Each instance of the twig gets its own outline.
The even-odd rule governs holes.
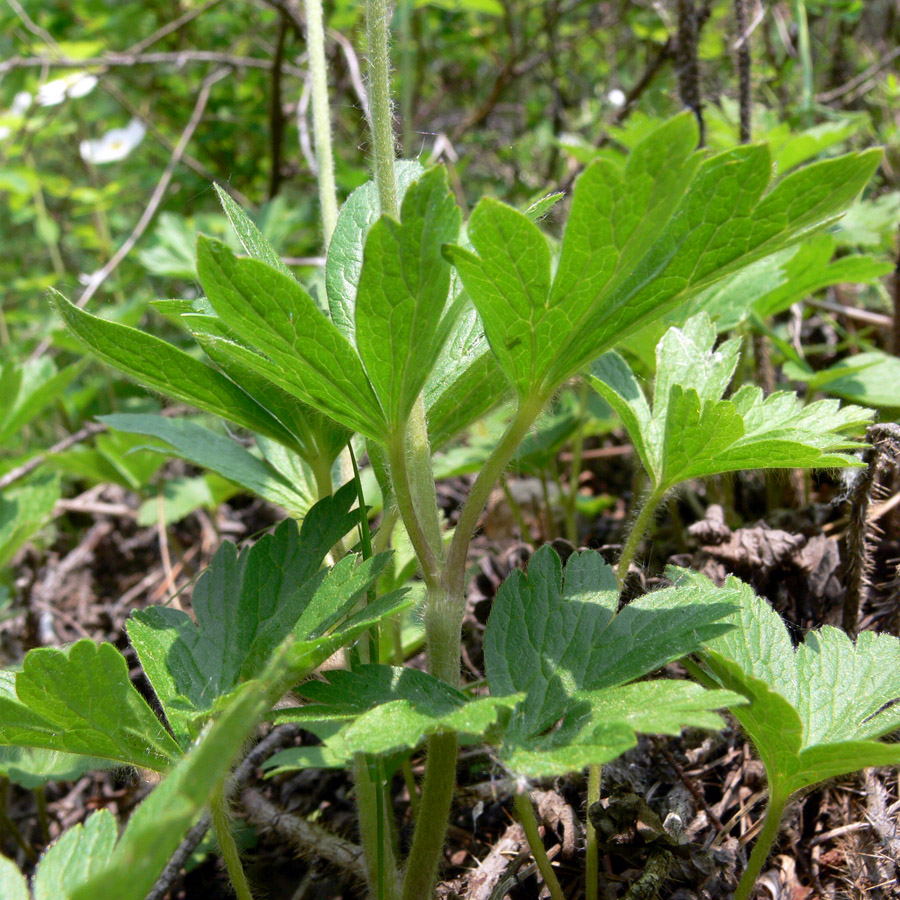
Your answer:
[[[881,327],[893,327],[894,321],[890,316],[829,301],[807,298],[804,302],[811,306],[841,315],[856,320]]]
[[[67,57],[13,57],[0,63],[0,74],[19,68],[68,68],[81,70],[96,67],[113,68],[171,64],[179,68],[190,63],[207,63],[234,68],[252,68],[270,70],[275,66],[273,60],[257,57],[240,56],[218,51],[186,50],[182,51],[136,54],[123,54],[111,53],[103,56],[78,59]],[[298,78],[303,77],[303,71],[286,63],[284,71]]]
[[[705,125],[703,117],[700,91],[699,68],[697,49],[699,34],[698,16],[694,0],[678,0],[678,32],[676,54],[680,98],[683,104],[694,112],[699,127],[699,143],[702,147],[705,142]]]
[[[828,103],[852,93],[858,87],[864,84],[871,78],[892,64],[900,55],[900,48],[898,46],[864,71],[840,87],[815,95],[815,100],[820,103]]]
[[[128,48],[126,54],[139,54],[163,38],[177,31],[189,22],[202,15],[210,9],[223,1],[221,0],[209,0],[206,4],[194,9],[190,9],[175,19],[158,29],[150,35]]]
[[[325,829],[300,817],[285,811],[273,804],[257,790],[248,787],[241,795],[242,805],[250,821],[258,827],[275,832],[292,843],[301,853],[327,860],[360,881],[365,882],[367,877],[362,848],[351,842],[332,834]]]
[[[0,477],[0,492],[14,483],[26,477],[42,465],[46,460],[48,456],[62,452],[70,447],[106,430],[107,426],[101,423],[90,423],[53,445],[46,451],[33,457],[23,464],[10,470]]]
[[[285,119],[282,98],[282,84],[284,57],[288,26],[287,17],[282,13],[279,20],[271,77],[269,105],[270,129],[271,165],[269,184],[269,200],[277,195],[282,179],[282,156]]]
[[[735,21],[738,37],[736,52],[739,86],[740,143],[748,143],[751,138],[751,57],[749,35],[747,27],[744,0],[734,0]]]
[[[369,102],[357,55],[351,43],[344,35],[334,31],[327,31],[328,35],[336,42],[343,52],[347,65],[349,78],[356,94],[368,126],[371,132],[372,120]]]

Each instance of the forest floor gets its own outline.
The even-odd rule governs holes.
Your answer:
[[[631,752],[603,768],[603,808],[619,829],[602,848],[600,870],[607,899],[722,900],[731,896],[765,805],[763,768],[734,724],[719,733],[686,732],[679,738],[643,738]],[[159,530],[135,525],[136,498],[117,488],[104,488],[69,505],[68,528],[42,556],[28,550],[17,559],[18,588],[25,610],[0,624],[0,662],[12,664],[30,647],[60,644],[83,637],[111,641],[128,657],[137,688],[150,694],[125,635],[125,620],[132,609],[166,601],[175,591],[189,609],[190,587],[224,536],[241,542],[278,521],[279,511],[258,501],[232,501],[214,515],[194,514],[168,529],[162,554]],[[729,572],[747,580],[774,604],[799,637],[808,628],[841,622],[848,508],[837,480],[792,473],[767,477],[755,474],[689,486],[660,516],[640,569],[634,569],[627,586],[632,595],[654,588],[666,563],[694,568],[721,582]],[[894,770],[871,770],[815,788],[792,807],[759,888],[759,896],[774,900],[900,897],[896,874],[900,856],[900,786]],[[352,876],[299,851],[285,835],[291,817],[309,818],[354,841],[353,785],[344,771],[310,770],[265,780],[256,768],[235,802],[237,816],[253,819],[241,833],[250,881],[264,887],[260,895],[288,900],[361,899],[365,895]],[[525,900],[543,895],[522,831],[513,816],[510,792],[516,787],[485,751],[463,747],[458,768],[459,785],[438,896],[447,900]],[[575,547],[560,537],[562,526],[545,507],[539,482],[511,477],[533,543],[523,543],[501,492],[492,499],[472,548],[469,605],[464,627],[464,675],[470,682],[483,677],[482,635],[494,594],[512,567],[524,566],[536,546],[550,539],[563,557]],[[74,782],[48,784],[42,794],[11,785],[0,799],[27,841],[37,850],[96,809],[107,808],[123,819],[152,787],[133,772],[90,773]],[[548,850],[569,900],[584,897],[584,777],[573,777],[530,785]],[[579,489],[587,496],[619,496],[598,519],[578,522],[578,542],[615,559],[630,497],[620,487],[632,483],[627,446],[588,441]],[[900,531],[894,511],[882,516],[861,627],[898,633],[900,610],[894,578],[900,552]],[[176,900],[216,900],[231,895],[208,837],[164,896]],[[641,814],[642,801],[661,818],[676,812],[692,849],[646,866],[655,853],[653,814]],[[392,790],[401,844],[409,840],[413,816],[408,792],[398,775]],[[440,486],[440,499],[451,525],[466,485],[451,481]],[[0,849],[27,865],[23,852],[0,827]],[[310,734],[292,730],[281,735],[280,745],[316,742]],[[668,873],[663,881],[649,877],[658,862]],[[417,755],[412,768],[420,775],[423,759]]]

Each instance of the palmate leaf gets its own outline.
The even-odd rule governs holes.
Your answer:
[[[81,640],[66,649],[41,648],[28,652],[20,672],[0,672],[0,745],[62,751],[162,771],[180,756],[180,749],[130,681],[126,661],[112,644]]]
[[[371,227],[366,241],[355,306],[356,344],[369,378],[394,429],[403,426],[438,357],[449,330],[456,323],[452,310],[444,314],[450,288],[451,268],[441,254],[442,245],[457,239],[462,215],[450,191],[445,170],[433,167],[408,188],[404,197],[399,222],[384,215]]]
[[[60,294],[53,292],[52,297],[56,307],[71,332],[99,358],[134,378],[147,387],[221,417],[238,425],[263,434],[289,446],[299,446],[298,437],[261,404],[225,375],[164,341],[134,328],[96,317],[81,310]]]
[[[141,434],[154,437],[165,442],[169,453],[213,471],[259,496],[288,510],[291,514],[303,518],[314,500],[309,491],[302,492],[265,461],[252,454],[237,442],[186,419],[173,419],[157,415],[124,413],[98,417],[101,421],[116,430],[132,434]]]
[[[254,259],[238,259],[225,244],[201,237],[198,242],[198,272],[209,301],[224,326],[233,332],[243,344],[211,333],[206,339],[225,357],[256,372],[285,391],[348,427],[383,443],[386,434],[384,413],[355,350],[348,340],[322,312],[307,292],[293,279]]]
[[[826,400],[804,405],[794,393],[780,392],[765,398],[759,388],[746,384],[727,400],[722,399],[736,367],[740,346],[740,339],[729,340],[715,350],[716,328],[704,312],[688,320],[683,329],[671,328],[657,345],[657,372],[651,409],[637,380],[625,361],[614,351],[603,356],[591,366],[591,384],[621,417],[656,493],[661,493],[688,479],[753,468],[810,468],[860,465],[848,451],[858,446],[843,433],[859,429],[871,421],[872,412],[853,406],[840,407],[838,401]]]
[[[900,745],[876,740],[900,728],[900,640],[891,635],[862,632],[855,643],[841,630],[827,626],[807,634],[803,643],[795,649],[781,617],[748,586],[731,577],[729,585],[740,592],[740,606],[728,619],[736,628],[707,642],[699,657],[705,670],[717,684],[745,695],[751,704],[734,709],[734,714],[752,740],[766,768],[771,798],[776,805],[804,787],[869,766],[900,764]],[[681,584],[695,582],[699,576],[693,573],[672,571]]]
[[[492,199],[483,199],[472,214],[467,232],[476,252],[455,246],[447,250],[480,314],[494,354],[520,398],[549,395],[565,379],[633,331],[721,279],[827,225],[857,195],[873,172],[881,152],[854,154],[808,166],[769,188],[771,164],[764,146],[744,146],[701,160],[695,152],[696,130],[690,116],[684,113],[650,133],[632,151],[623,170],[603,158],[591,164],[578,180],[558,266],[552,278],[549,244],[535,225],[519,212]]]
[[[351,483],[311,508],[300,531],[290,519],[241,554],[231,542],[222,543],[211,565],[196,583],[191,601],[197,624],[185,613],[168,607],[153,607],[133,613],[127,630],[147,675],[181,744],[185,747],[195,735],[198,713],[209,712],[217,698],[232,691],[242,680],[257,676],[274,650],[291,632],[301,641],[318,639],[352,608],[379,575],[387,559],[382,555],[358,564],[356,557],[350,554],[327,573],[321,569],[327,552],[358,522],[358,513],[349,512],[357,496]]]
[[[703,578],[688,589],[674,588],[640,597],[617,614],[618,590],[614,573],[593,550],[572,555],[565,569],[550,546],[539,549],[529,562],[528,573],[514,572],[498,591],[485,634],[485,664],[492,696],[526,693],[503,738],[500,758],[512,769],[527,775],[554,775],[612,759],[636,743],[636,731],[647,730],[675,734],[683,726],[718,727],[720,721],[713,711],[737,700],[734,694],[705,694],[676,681],[656,681],[628,684],[699,647],[705,636],[719,635],[728,627],[720,621],[734,608],[735,591],[720,590]]]
[[[24,878],[13,863],[5,857],[0,856],[0,900],[71,900],[74,890],[107,865],[115,845],[118,831],[115,817],[107,810],[100,810],[87,818],[83,825],[79,823],[65,831],[42,855],[33,877],[31,895]]]
[[[455,688],[427,673],[409,668],[397,668],[380,665],[363,665],[352,671],[336,670],[328,674],[328,682],[310,681],[300,687],[296,693],[312,702],[307,706],[277,710],[276,722],[295,722],[314,732],[319,732],[324,728],[331,732],[324,742],[325,754],[329,759],[351,761],[355,753],[387,754],[414,749],[428,735],[443,732],[454,732],[471,737],[483,737],[499,729],[520,696],[471,699]],[[267,768],[290,767],[303,756],[302,749],[300,755],[288,750],[273,757]]]

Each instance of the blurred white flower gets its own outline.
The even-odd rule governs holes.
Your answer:
[[[31,94],[26,91],[23,91],[16,94],[12,104],[8,112],[3,114],[0,117],[11,117],[18,118],[23,116],[30,106],[32,101]],[[0,141],[4,140],[12,134],[13,128],[9,126],[4,125],[0,127]]]
[[[623,91],[617,88],[615,88],[608,92],[607,98],[610,104],[615,107],[620,108],[624,106],[627,98]]]
[[[96,87],[98,80],[95,76],[82,72],[76,72],[59,79],[47,82],[39,87],[36,99],[37,103],[42,106],[52,106],[61,104],[67,97],[76,98],[86,96]]]
[[[11,115],[22,115],[30,108],[32,101],[32,95],[27,91],[21,91],[16,94],[10,109]]]
[[[80,154],[85,161],[94,164],[104,164],[119,161],[125,158],[140,144],[146,133],[146,128],[140,120],[134,119],[124,128],[112,129],[97,140],[85,140],[80,143]]]

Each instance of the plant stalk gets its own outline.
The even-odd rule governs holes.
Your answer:
[[[412,845],[407,860],[401,900],[427,900],[431,897],[445,841],[450,808],[455,787],[458,741],[455,733],[432,736],[428,742],[427,769],[421,796]]]
[[[645,499],[632,526],[622,552],[616,571],[617,579],[621,590],[624,584],[630,567],[641,541],[652,523],[657,508],[665,494],[664,490],[657,488],[650,491]]]
[[[801,107],[805,123],[809,126],[811,119],[813,106],[814,76],[811,52],[808,20],[805,0],[795,0],[794,4],[798,39],[798,53],[800,61],[802,74],[802,96]]]
[[[330,111],[329,107],[322,6],[321,0],[304,0],[307,26],[307,42],[311,83],[311,99],[318,188],[322,218],[325,247],[327,251],[336,223],[338,210],[334,172]]]
[[[515,807],[534,859],[553,900],[565,900],[565,896],[545,850],[539,831],[539,827],[527,792],[516,792],[514,796]]]
[[[221,854],[225,863],[236,897],[240,900],[253,900],[253,896],[240,860],[240,854],[234,839],[222,784],[210,798],[210,810],[212,822]]]
[[[755,844],[746,869],[743,874],[736,889],[733,900],[749,900],[758,877],[767,859],[778,834],[787,799],[771,795],[764,818],[762,827]]]
[[[378,900],[397,900],[399,884],[392,840],[392,829],[386,820],[387,812],[385,808],[383,783],[377,778],[373,778],[369,764],[372,759],[357,753],[353,765],[360,833],[370,890]]]
[[[375,178],[378,189],[382,213],[398,218],[399,214],[398,192],[395,168],[395,147],[390,82],[389,46],[390,6],[389,0],[366,0],[367,61],[370,86],[370,98]]]
[[[586,885],[585,890],[586,900],[598,900],[598,875],[599,853],[596,831],[588,814],[586,825],[586,851],[585,874]],[[589,811],[593,804],[599,802],[601,793],[602,771],[601,765],[597,764],[589,767],[587,798],[587,810]]]

